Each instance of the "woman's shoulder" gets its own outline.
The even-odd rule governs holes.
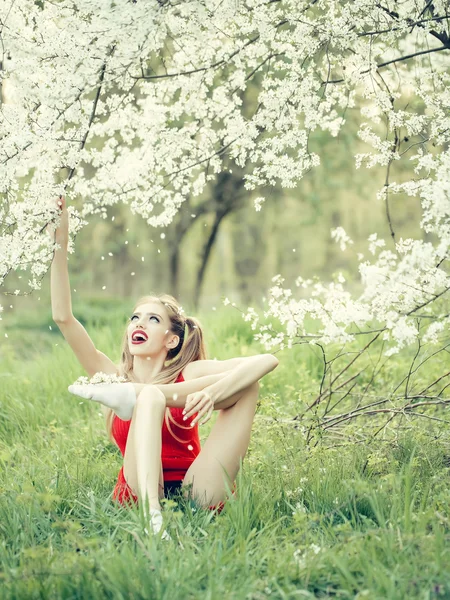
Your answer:
[[[181,378],[186,381],[194,379],[198,377],[198,364],[197,366],[198,361],[192,361],[186,365],[180,373],[177,379],[177,381]]]

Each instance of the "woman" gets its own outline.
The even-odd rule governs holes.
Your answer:
[[[51,298],[53,318],[83,367],[91,377],[98,372],[123,376],[128,382],[69,386],[69,392],[101,403],[104,407],[108,433],[120,448],[124,458],[113,497],[122,504],[142,501],[152,532],[157,533],[163,528],[160,500],[169,489],[180,488],[185,497],[192,495],[201,507],[221,511],[226,494],[226,478],[233,483],[248,447],[258,396],[259,380],[278,365],[277,358],[269,354],[219,361],[206,359],[202,329],[198,319],[183,316],[182,309],[173,297],[167,294],[146,296],[138,300],[131,314],[123,337],[121,363],[117,366],[103,353],[97,350],[85,329],[72,313],[67,257],[69,222],[65,199],[61,196],[57,202],[60,213],[60,224],[54,231],[55,241],[61,246],[55,252],[51,268]],[[203,447],[199,446],[198,425],[208,421],[214,409],[219,411],[218,417]],[[162,537],[169,540],[169,535],[164,531]]]

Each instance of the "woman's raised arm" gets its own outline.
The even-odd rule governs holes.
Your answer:
[[[117,369],[113,362],[104,354],[96,349],[94,344],[84,327],[73,315],[72,310],[68,264],[69,218],[65,198],[61,196],[56,202],[60,212],[60,223],[57,228],[50,226],[46,230],[60,246],[55,252],[51,268],[51,302],[53,319],[58,326],[64,337],[71,347],[84,369],[92,376],[99,371],[111,374],[117,374]]]
[[[68,256],[68,251],[69,221],[66,203],[64,197],[60,196],[56,202],[60,212],[60,225],[56,228],[50,224],[47,229],[49,234],[61,247],[55,250],[54,256],[51,268],[51,295],[52,315],[55,323],[67,321],[72,317],[72,309],[69,276],[67,260]]]

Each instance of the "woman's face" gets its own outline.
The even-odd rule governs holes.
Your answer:
[[[165,343],[173,338],[174,334],[170,330],[170,321],[166,309],[162,303],[158,302],[150,302],[138,306],[135,311],[130,316],[130,320],[127,331],[129,349],[132,355],[145,357],[158,355],[162,349],[170,350],[166,348]]]

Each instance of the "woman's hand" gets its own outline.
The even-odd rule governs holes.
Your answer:
[[[69,234],[69,220],[65,198],[63,196],[59,196],[55,202],[55,204],[59,210],[60,221],[59,225],[55,230],[55,226],[53,222],[49,223],[46,230],[50,237],[63,247],[67,246]]]
[[[199,424],[201,425],[205,424],[210,418],[213,412],[215,403],[215,399],[211,391],[206,388],[205,389],[188,395],[186,399],[186,403],[183,412],[184,415],[183,420],[185,420],[195,413],[198,412],[197,416],[191,421],[191,426],[193,426],[206,414],[206,418]]]

